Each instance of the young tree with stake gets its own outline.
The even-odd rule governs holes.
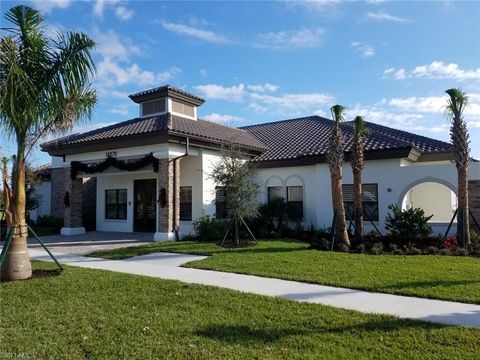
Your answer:
[[[90,86],[90,79],[96,70],[90,53],[95,44],[87,35],[75,32],[58,33],[55,39],[49,39],[43,30],[44,20],[40,12],[26,6],[21,5],[11,8],[5,15],[6,20],[12,23],[13,27],[1,29],[8,33],[0,39],[0,117],[2,130],[17,142],[15,172],[12,183],[11,206],[12,214],[8,225],[14,232],[12,243],[0,270],[2,280],[16,280],[29,278],[31,274],[31,265],[27,248],[27,227],[25,218],[26,196],[25,178],[26,174],[26,159],[30,151],[43,135],[68,130],[79,120],[89,118],[96,102],[96,93]]]

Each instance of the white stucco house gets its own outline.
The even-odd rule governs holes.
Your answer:
[[[208,175],[213,164],[218,161],[220,148],[227,143],[235,142],[257,165],[256,180],[261,186],[258,202],[266,202],[278,196],[284,197],[288,202],[295,202],[302,213],[304,226],[329,227],[332,219],[330,176],[325,157],[332,121],[318,116],[312,116],[237,128],[228,127],[201,119],[197,116],[197,110],[204,100],[183,90],[167,85],[128,96],[139,106],[139,117],[85,133],[72,135],[42,144],[41,149],[52,156],[50,178],[46,177],[40,191],[45,202],[41,211],[65,218],[62,234],[69,235],[83,233],[85,228],[99,231],[150,232],[155,240],[174,239],[193,232],[192,220],[202,215],[222,216],[220,193]],[[394,203],[404,207],[421,207],[434,216],[431,223],[436,233],[444,231],[456,207],[456,172],[450,144],[368,122],[368,132],[366,142],[366,165],[363,175],[365,209],[372,222],[382,231],[388,205]],[[348,207],[352,201],[352,172],[348,160],[352,136],[352,123],[346,122],[342,126],[346,142],[346,160],[343,171],[345,202]],[[472,187],[480,191],[480,164],[472,161],[470,176]],[[475,203],[471,206],[477,212],[479,204]]]

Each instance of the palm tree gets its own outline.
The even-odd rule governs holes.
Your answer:
[[[357,116],[354,120],[353,124],[354,132],[354,139],[353,143],[351,164],[352,168],[353,176],[354,204],[354,208],[355,226],[357,230],[356,236],[363,239],[364,235],[363,212],[362,205],[362,171],[364,167],[364,136],[366,132],[366,123],[362,116]]]
[[[460,89],[453,88],[445,91],[449,96],[447,102],[446,113],[452,117],[452,123],[450,129],[450,136],[453,147],[454,156],[457,168],[458,186],[458,203],[457,226],[457,235],[459,239],[464,246],[470,244],[469,217],[468,190],[468,170],[470,163],[470,144],[466,121],[464,120],[463,115],[464,110],[468,103],[468,98],[464,92]]]
[[[29,7],[20,5],[11,8],[4,17],[13,24],[13,28],[2,29],[9,34],[0,38],[0,121],[5,134],[15,139],[17,146],[15,172],[12,182],[12,206],[13,212],[9,227],[14,229],[14,237],[1,269],[2,280],[13,280],[29,278],[31,274],[31,267],[26,240],[28,231],[25,220],[26,191],[25,186],[25,162],[29,153],[41,137],[47,134],[70,129],[77,120],[89,118],[96,102],[96,93],[90,86],[90,77],[94,74],[95,69],[90,52],[96,43],[83,33],[69,32],[64,34],[58,33],[55,40],[48,39],[42,30],[43,26],[43,18],[39,12]]]
[[[344,116],[345,107],[341,105],[335,105],[330,108],[333,120],[332,132],[329,141],[328,151],[326,157],[329,166],[331,177],[332,203],[335,217],[336,213],[335,232],[336,238],[339,243],[345,245],[350,246],[346,225],[344,204],[343,200],[342,177],[342,167],[344,159],[344,145],[342,132],[340,128],[340,122],[343,120]]]

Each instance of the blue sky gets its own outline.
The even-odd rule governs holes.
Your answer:
[[[348,106],[348,118],[363,114],[366,120],[448,141],[449,120],[442,114],[446,100],[444,90],[459,86],[470,95],[470,106],[466,112],[471,138],[472,156],[480,158],[480,15],[480,2],[438,1],[358,1],[209,2],[101,1],[1,1],[2,26],[6,25],[3,15],[11,6],[21,3],[40,9],[45,16],[48,32],[74,30],[88,33],[97,43],[94,56],[98,72],[94,84],[98,91],[99,99],[92,121],[76,126],[75,133],[133,118],[138,114],[137,105],[128,99],[127,94],[169,83],[203,97],[208,101],[198,110],[201,117],[232,126],[239,126],[317,114],[329,117],[329,106],[338,103]],[[31,159],[38,164],[49,160],[45,154],[38,152]],[[11,142],[4,142],[3,151],[8,154],[14,149]]]

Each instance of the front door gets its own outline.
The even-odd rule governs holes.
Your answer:
[[[134,232],[156,232],[156,179],[147,179],[145,180],[134,180]]]

